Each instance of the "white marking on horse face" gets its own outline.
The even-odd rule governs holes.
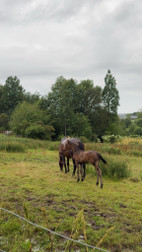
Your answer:
[[[67,140],[66,138],[65,141],[64,139],[62,143],[65,147],[66,146]]]

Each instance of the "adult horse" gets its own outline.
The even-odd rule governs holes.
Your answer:
[[[78,181],[80,180],[79,175],[79,164],[86,163],[91,163],[95,168],[97,172],[97,180],[96,185],[100,184],[99,183],[99,178],[101,183],[101,188],[103,188],[102,173],[99,167],[99,162],[100,160],[104,162],[105,163],[107,163],[104,159],[101,154],[95,151],[85,151],[80,149],[79,147],[69,140],[67,140],[66,145],[66,149],[68,150],[72,149],[73,155],[73,159],[75,160],[75,164],[77,169]],[[82,168],[80,165],[81,180],[82,180],[83,182],[84,178],[82,175]]]
[[[63,139],[62,137],[59,147],[59,162],[60,170],[63,171],[63,167],[65,167],[65,173],[69,172],[69,159],[71,158],[73,162],[74,169],[73,170],[73,174],[71,175],[75,175],[76,167],[75,162],[73,158],[73,152],[71,148],[66,149],[67,140],[69,139],[71,143],[75,144],[79,149],[84,150],[84,145],[79,139],[75,138],[70,138],[64,137]],[[85,164],[83,164],[83,169],[84,171],[83,176],[85,179]],[[67,168],[66,165],[66,157],[67,159]]]

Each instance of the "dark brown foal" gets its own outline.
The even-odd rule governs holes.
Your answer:
[[[79,170],[79,164],[86,163],[91,163],[95,168],[97,172],[97,180],[96,185],[100,184],[99,183],[99,178],[101,183],[101,188],[103,188],[102,173],[99,167],[99,161],[102,160],[105,164],[106,162],[101,155],[101,154],[95,151],[84,151],[80,149],[74,144],[67,140],[66,147],[67,148],[71,148],[73,152],[73,158],[75,161],[76,166],[77,170],[78,179],[76,180],[78,181],[80,180],[79,175],[80,172],[81,174],[81,180],[83,181],[82,171],[82,167],[81,165]]]

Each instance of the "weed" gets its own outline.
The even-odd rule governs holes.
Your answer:
[[[79,237],[80,231],[82,235],[83,233],[83,237],[86,243],[87,243],[86,228],[86,224],[83,213],[83,208],[78,214],[74,222],[73,223],[71,235],[71,238],[76,239],[80,238]],[[73,247],[73,242],[69,241],[68,242],[66,246],[65,251],[71,251]],[[88,252],[88,248],[87,247],[85,251]]]

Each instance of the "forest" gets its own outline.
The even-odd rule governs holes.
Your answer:
[[[117,113],[120,99],[116,81],[110,70],[108,70],[104,79],[105,84],[103,89],[99,86],[95,86],[92,80],[83,80],[78,83],[75,79],[66,79],[62,76],[58,77],[55,83],[53,84],[49,93],[42,96],[37,92],[33,94],[24,90],[17,76],[10,76],[6,79],[5,83],[0,85],[0,132],[2,133],[8,130],[19,136],[38,139],[58,140],[63,136],[69,136],[82,137],[84,141],[98,141],[98,139],[104,140],[109,139],[105,136],[111,136],[112,141],[114,141],[116,137],[115,136],[142,136],[142,112],[135,112],[135,116],[134,120],[131,113],[127,115],[122,120]]]

